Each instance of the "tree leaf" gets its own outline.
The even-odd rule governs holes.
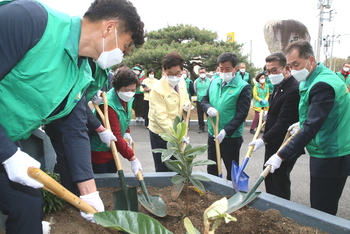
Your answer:
[[[212,181],[207,177],[202,175],[196,174],[190,176],[193,178],[201,181]]]
[[[202,183],[198,180],[192,177],[192,174],[189,178],[191,183],[197,188],[201,190],[201,191],[205,191],[205,189]]]
[[[216,162],[212,160],[199,160],[195,162],[191,165],[194,167],[195,166],[212,165],[216,165]]]
[[[188,217],[185,217],[184,221],[184,225],[186,230],[188,234],[200,234],[200,232],[194,227],[192,223]]]
[[[168,149],[164,151],[163,152],[161,158],[162,162],[169,160],[174,154],[176,151],[176,149]]]
[[[163,163],[170,169],[170,170],[179,174],[184,174],[183,170],[181,168],[177,163],[173,161],[168,160]]]
[[[186,157],[199,155],[205,153],[208,147],[207,145],[202,145],[198,146],[195,146],[187,150],[186,148],[184,153]]]
[[[171,178],[171,182],[174,184],[178,184],[182,182],[185,182],[186,180],[186,178],[181,175],[175,175]]]
[[[173,234],[164,227],[156,220],[147,215],[141,213],[129,211],[115,210],[113,211],[108,211],[96,213],[94,215],[94,219],[96,223],[102,226],[126,232],[132,234],[137,234],[141,233],[146,234]]]
[[[177,142],[177,139],[173,136],[168,133],[161,133],[159,134],[161,138],[165,141],[170,142]]]

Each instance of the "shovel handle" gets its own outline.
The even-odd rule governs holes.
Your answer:
[[[186,128],[185,135],[186,139],[188,135],[189,124],[190,116],[192,105],[193,104],[189,103],[187,113],[184,111],[183,112],[183,119],[184,119],[186,123]],[[182,149],[184,150],[185,149],[187,144],[184,141]]]
[[[262,128],[265,124],[265,123],[266,122],[262,123],[263,120],[264,110],[262,109],[259,114],[259,120],[258,124],[257,129],[253,137],[252,141],[256,140],[258,137]],[[246,154],[246,158],[249,158],[251,155],[253,151],[254,147],[254,145],[252,145],[248,147],[248,150]]]
[[[84,212],[88,214],[92,214],[97,213],[96,209],[69,191],[59,183],[39,168],[29,167],[27,172],[30,177],[43,184],[44,186],[43,188],[57,196],[68,202],[77,208]]]
[[[222,172],[221,159],[220,144],[218,140],[214,139],[215,141],[216,155],[217,161],[218,173],[219,177],[222,177]],[[209,117],[209,119],[214,129],[215,138],[218,134],[219,120],[219,113],[217,110],[216,117],[216,124],[214,124],[212,117]]]

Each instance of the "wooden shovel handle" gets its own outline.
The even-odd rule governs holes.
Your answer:
[[[252,141],[256,140],[258,137],[263,126],[264,126],[265,122],[263,123],[262,123],[264,112],[264,110],[262,109],[259,114],[259,120],[257,129],[253,137]],[[248,150],[246,154],[246,157],[250,157],[253,151],[254,147],[254,145],[252,145],[248,147]]]
[[[193,104],[189,103],[187,112],[186,115],[184,110],[183,113],[183,117],[186,123],[186,129],[185,135],[186,139],[188,135],[189,124],[190,116],[192,105]],[[185,149],[187,144],[184,141],[182,150],[184,150]]]
[[[220,144],[218,140],[214,139],[215,140],[217,164],[218,170],[218,175],[221,176],[222,176],[221,156],[220,148]],[[216,120],[216,124],[214,124],[212,117],[209,117],[209,119],[213,127],[214,131],[215,137],[220,133],[218,133],[219,121],[219,113],[217,110]]]
[[[93,214],[98,212],[90,205],[69,191],[55,180],[39,168],[29,167],[27,172],[30,177],[36,180],[44,185],[44,187],[43,188],[57,196],[63,199],[82,211],[88,214]]]

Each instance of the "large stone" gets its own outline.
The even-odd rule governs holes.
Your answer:
[[[302,39],[310,41],[310,35],[305,25],[298,21],[289,19],[290,20],[273,20],[267,21],[264,27],[264,32],[265,40],[268,46],[269,51],[272,53],[279,51],[283,51],[286,46],[292,41],[298,39]]]

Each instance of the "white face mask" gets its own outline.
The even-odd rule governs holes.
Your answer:
[[[246,69],[240,69],[241,74],[242,73],[246,73],[245,72]]]
[[[200,74],[200,78],[204,79],[206,76],[206,74]]]
[[[179,82],[181,78],[182,77],[173,76],[169,76],[171,77],[166,77],[167,81],[169,84],[170,85],[173,87],[177,85]]]
[[[228,83],[232,80],[234,76],[233,77],[232,72],[228,72],[230,73],[220,73],[220,78],[221,76],[222,80]]]
[[[268,76],[270,80],[273,85],[277,85],[277,84],[281,83],[284,78],[284,76],[281,72],[280,74],[271,74]]]
[[[121,63],[121,62],[123,59],[123,52],[119,49],[117,39],[117,33],[115,28],[116,46],[116,48],[110,51],[104,51],[104,38],[102,38],[103,42],[103,51],[99,57],[95,62],[103,69],[106,69],[117,64]]]
[[[309,74],[309,72],[306,68],[307,65],[309,60],[308,60],[304,68],[300,70],[291,70],[291,74],[298,82],[305,81]]]
[[[154,75],[149,75],[149,78],[152,79],[154,78]]]
[[[181,78],[186,79],[187,77],[187,75],[186,74],[182,74],[181,77]]]
[[[342,69],[346,72],[348,72],[350,69],[350,68],[346,67],[345,67]]]
[[[131,99],[135,94],[135,92],[122,92],[120,91],[116,94],[118,94],[119,98],[125,102],[127,102],[131,100]]]
[[[140,73],[140,71],[138,70],[133,70],[133,72],[137,75],[141,74]]]
[[[259,83],[264,84],[265,83],[265,79],[261,79],[260,78]]]

